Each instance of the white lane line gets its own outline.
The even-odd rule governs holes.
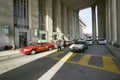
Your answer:
[[[37,80],[50,80],[56,73],[63,65],[69,58],[69,57],[74,53],[70,52],[57,63],[50,69],[43,75]]]

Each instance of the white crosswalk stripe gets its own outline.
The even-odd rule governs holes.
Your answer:
[[[71,53],[69,53],[58,62],[50,69],[41,77],[37,80],[50,80],[56,73],[64,64],[69,58],[73,53],[69,52]]]

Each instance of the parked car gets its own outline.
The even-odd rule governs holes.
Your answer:
[[[36,54],[38,52],[44,51],[51,50],[55,48],[54,44],[48,43],[49,42],[45,42],[43,43],[38,43],[35,45],[25,47],[20,50],[20,53],[25,54]]]
[[[69,47],[71,51],[75,52],[73,51],[77,52],[76,51],[84,52],[86,48],[87,49],[88,48],[88,44],[84,41],[78,41],[76,42]]]
[[[92,45],[94,43],[93,40],[89,39],[90,40],[86,40],[86,42],[88,45]]]
[[[62,47],[66,46],[64,47],[68,47],[73,44],[71,41],[64,41],[66,42],[62,42],[61,45]],[[64,46],[64,44],[65,44],[65,45]]]
[[[99,39],[98,42],[98,44],[105,44],[103,45],[107,44],[107,40],[105,39]]]

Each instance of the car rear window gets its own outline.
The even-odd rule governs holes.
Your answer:
[[[87,42],[82,42],[79,41],[75,42],[75,44],[85,44]]]

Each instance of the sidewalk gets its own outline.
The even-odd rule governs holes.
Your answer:
[[[105,46],[109,49],[113,56],[120,58],[120,48],[118,48],[110,44],[108,44]]]
[[[14,54],[19,53],[19,50],[21,49],[16,49],[14,50],[10,50],[0,51],[0,57],[6,56]]]

